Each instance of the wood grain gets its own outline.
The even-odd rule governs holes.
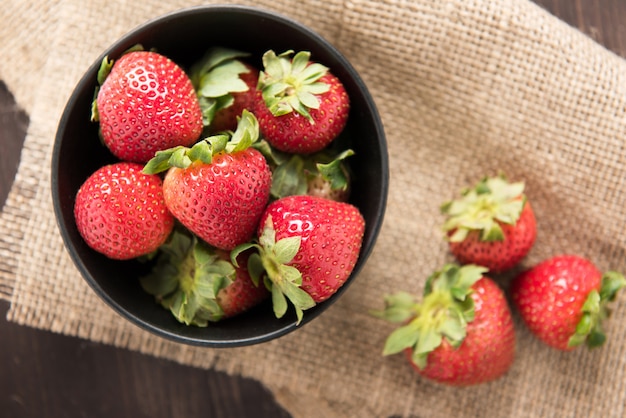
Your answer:
[[[290,415],[275,403],[271,394],[258,382],[213,371],[200,370],[140,354],[95,343],[20,326],[2,320],[0,324],[0,416],[45,418],[50,417],[134,417],[167,418],[188,417],[286,418]],[[585,33],[618,55],[626,57],[626,25],[621,24],[626,18],[626,0],[535,0],[536,3],[572,26]],[[0,193],[0,208],[3,203],[13,180],[29,117],[15,105],[5,85],[0,81]],[[0,305],[0,314],[5,315],[9,305],[4,301]]]

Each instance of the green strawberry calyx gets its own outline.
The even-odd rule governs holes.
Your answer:
[[[443,226],[444,231],[451,242],[462,242],[471,231],[479,231],[481,241],[503,241],[504,235],[501,224],[515,225],[519,218],[526,202],[523,182],[510,183],[503,175],[482,179],[474,188],[463,190],[461,198],[446,202],[441,207],[441,212],[448,217]]]
[[[302,275],[300,271],[289,264],[294,258],[300,249],[301,237],[295,236],[284,238],[276,241],[276,232],[273,225],[272,217],[268,216],[258,241],[242,244],[231,251],[231,261],[236,265],[237,256],[242,252],[252,248],[257,250],[250,255],[248,262],[248,270],[252,280],[257,285],[262,279],[264,284],[271,293],[274,313],[277,318],[282,318],[288,310],[288,300],[294,306],[297,318],[297,325],[303,320],[303,311],[311,308],[316,305],[312,297],[301,288],[302,282]]]
[[[606,336],[602,328],[602,322],[611,315],[608,306],[609,302],[614,301],[619,290],[626,286],[626,280],[622,274],[614,271],[603,273],[600,290],[592,290],[588,295],[581,309],[582,315],[580,320],[577,325],[575,333],[571,336],[568,342],[568,347],[576,347],[585,343],[588,348],[595,348],[603,345],[606,340]]]
[[[328,68],[321,64],[310,61],[310,52],[302,51],[293,55],[294,51],[290,50],[278,55],[271,49],[262,56],[264,71],[260,72],[257,88],[262,92],[262,96],[270,112],[275,116],[281,116],[295,111],[306,118],[310,123],[314,123],[308,109],[319,109],[320,102],[317,96],[330,90],[330,86],[326,83],[318,81],[328,72]]]
[[[342,201],[346,199],[350,183],[350,173],[345,163],[346,159],[355,154],[351,148],[336,154],[326,150],[310,155],[293,154],[275,167],[273,171],[271,194],[275,199],[291,195],[297,195],[312,194],[312,185],[321,182],[328,186],[329,192],[342,197]]]
[[[240,74],[251,72],[250,70],[239,58],[249,57],[249,53],[227,48],[217,47],[209,49],[204,57],[193,65],[190,70],[190,78],[198,97],[203,117],[203,126],[209,126],[217,112],[232,105],[234,101],[233,93],[239,93],[248,91],[250,87],[240,78]]]
[[[194,144],[191,148],[180,146],[161,151],[157,151],[154,157],[145,164],[143,172],[149,174],[156,174],[167,170],[172,167],[183,168],[187,168],[196,162],[207,164],[211,164],[214,155],[221,152],[232,153],[245,150],[253,145],[259,138],[259,127],[257,119],[251,112],[244,110],[239,120],[236,130],[233,132],[225,132],[214,135],[204,139]]]
[[[412,361],[421,369],[426,368],[428,355],[442,344],[444,339],[453,347],[458,347],[465,340],[467,324],[474,320],[475,312],[474,301],[470,296],[473,286],[488,269],[470,264],[463,266],[447,263],[442,269],[432,274],[427,281],[421,302],[416,301],[413,295],[403,291],[385,297],[385,308],[381,311],[371,311],[372,315],[392,323],[402,324],[387,337],[382,355],[392,355],[410,348]]]
[[[221,258],[214,250],[193,235],[182,230],[175,229],[167,242],[160,247],[156,256],[156,262],[150,273],[140,278],[140,284],[147,293],[155,297],[156,301],[171,312],[178,321],[187,325],[194,325],[200,327],[205,327],[211,322],[216,322],[223,318],[224,313],[217,301],[217,296],[220,290],[231,284],[235,280],[236,274],[235,268],[229,260]]]

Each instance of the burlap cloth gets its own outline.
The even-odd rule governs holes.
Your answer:
[[[380,353],[391,326],[369,316],[368,309],[382,307],[381,294],[401,289],[420,293],[426,275],[450,258],[441,238],[439,204],[485,174],[504,170],[511,178],[527,182],[527,194],[534,203],[539,229],[537,243],[525,262],[527,266],[555,253],[573,252],[590,257],[603,269],[626,270],[626,193],[622,191],[626,174],[626,62],[527,0],[417,0],[409,1],[265,0],[248,3],[281,12],[313,28],[342,51],[362,75],[379,107],[388,137],[391,173],[388,209],[378,243],[361,275],[344,297],[317,320],[276,341],[245,348],[216,350],[175,344],[156,337],[126,322],[100,301],[79,276],[64,249],[53,215],[49,187],[49,159],[59,116],[76,82],[106,46],[143,21],[194,3],[181,0],[128,2],[123,0],[4,0],[0,9],[0,74],[31,119],[17,178],[0,219],[0,297],[11,301],[8,321],[93,340],[203,368],[211,368],[260,380],[295,417],[522,417],[625,416],[626,389],[626,296],[619,296],[609,328],[609,343],[598,351],[561,353],[547,348],[529,335],[516,315],[518,356],[508,375],[495,383],[464,389],[452,389],[424,381],[408,368],[402,356],[383,358]]]

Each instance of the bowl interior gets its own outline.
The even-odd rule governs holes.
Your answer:
[[[381,225],[387,197],[388,175],[386,143],[383,128],[373,101],[364,84],[354,69],[337,50],[317,34],[287,18],[262,10],[240,6],[207,6],[181,10],[150,21],[130,32],[105,51],[86,73],[71,96],[59,124],[52,157],[52,194],[54,207],[62,237],[75,264],[92,289],[117,312],[137,325],[161,336],[184,343],[217,347],[249,345],[269,340],[297,329],[317,316],[343,293],[361,269],[373,247]],[[354,175],[351,202],[360,209],[366,221],[366,230],[359,260],[349,280],[334,296],[305,313],[303,322],[298,327],[292,310],[282,319],[276,319],[268,302],[242,315],[202,328],[185,326],[177,322],[170,313],[155,303],[152,297],[143,291],[137,279],[148,267],[134,261],[113,261],[91,250],[81,238],[74,223],[73,208],[75,194],[84,180],[99,167],[116,160],[99,141],[97,124],[90,122],[90,107],[96,85],[96,73],[104,55],[114,59],[135,44],[141,44],[147,49],[154,48],[186,69],[197,60],[212,46],[223,46],[250,52],[260,67],[260,56],[270,48],[278,53],[289,49],[311,51],[313,59],[326,65],[344,84],[351,99],[351,112],[343,137],[356,152],[349,163]]]

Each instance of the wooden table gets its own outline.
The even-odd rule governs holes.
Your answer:
[[[152,418],[199,417],[276,418],[289,417],[288,413],[275,403],[271,394],[258,382],[213,371],[198,370],[168,361],[75,338],[63,336],[13,324],[1,319],[0,327],[0,417],[81,417]],[[626,56],[626,0],[534,0],[549,11],[621,56]],[[0,82],[0,185],[0,208],[3,204],[14,177],[29,117],[18,110],[5,86]],[[9,304],[0,301],[0,314],[5,316]]]

